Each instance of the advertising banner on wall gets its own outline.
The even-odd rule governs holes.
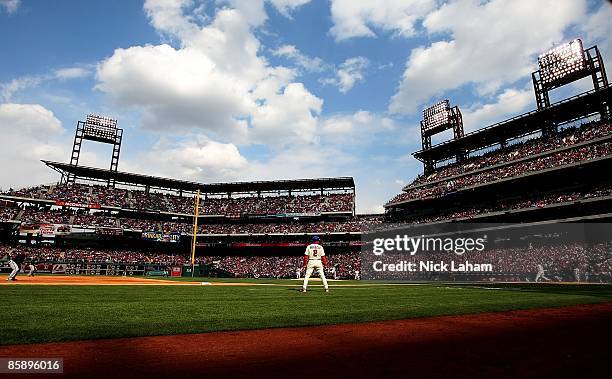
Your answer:
[[[52,273],[55,274],[66,274],[68,266],[67,264],[54,264],[52,268]]]
[[[96,227],[96,234],[100,235],[109,236],[119,236],[123,235],[123,229],[119,228],[102,227],[98,227],[97,229]]]
[[[161,242],[169,242],[176,243],[180,241],[180,233],[175,233],[165,234],[161,232],[157,231],[142,231],[142,240]]]
[[[83,203],[73,202],[61,200],[55,200],[55,205],[59,206],[76,207],[83,208],[98,209],[102,208],[100,204],[93,203],[87,204]]]
[[[71,233],[71,225],[60,224],[38,223],[22,223],[18,231],[22,234],[32,234],[48,236],[63,235],[67,235]]]

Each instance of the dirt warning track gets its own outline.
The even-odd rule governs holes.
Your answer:
[[[612,340],[612,328],[608,325],[612,317],[612,303],[459,316],[300,328],[289,328],[201,334],[83,341],[0,347],[0,357],[64,357],[64,378],[140,378],[163,377],[199,378],[218,377],[290,377],[294,378],[331,377],[414,377],[423,378],[446,377],[475,378],[490,377],[501,378],[552,377],[556,378],[605,377],[612,369],[612,358],[608,342]]]

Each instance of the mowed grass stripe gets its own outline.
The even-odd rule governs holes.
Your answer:
[[[465,285],[460,287],[432,285],[410,286],[382,286],[344,287],[327,294],[317,287],[303,295],[292,287],[276,286],[232,287],[210,286],[7,286],[0,288],[2,299],[0,306],[0,344],[17,344],[69,340],[210,332],[215,331],[314,325],[373,321],[559,306],[612,301],[612,286],[548,286],[506,285],[500,290],[492,291],[482,287]]]

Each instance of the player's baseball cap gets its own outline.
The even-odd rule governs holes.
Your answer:
[[[312,241],[315,242],[316,242],[320,241],[320,237],[315,235],[315,236],[312,237]]]

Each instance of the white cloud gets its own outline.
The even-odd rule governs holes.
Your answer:
[[[8,14],[11,14],[15,12],[18,8],[20,6],[21,0],[0,0],[0,7],[4,8]]]
[[[463,119],[466,132],[475,130],[503,120],[507,117],[519,114],[535,104],[535,100],[533,90],[530,85],[522,90],[511,88],[506,89],[496,97],[495,103],[479,104],[462,110]]]
[[[257,141],[266,141],[275,148],[298,143],[311,143],[316,142],[317,115],[321,112],[323,101],[307,91],[301,83],[291,83],[285,87],[282,93],[267,96],[267,102],[255,110],[252,115],[253,135]]]
[[[45,82],[56,80],[65,80],[81,78],[91,74],[89,70],[83,67],[69,67],[67,68],[57,69],[49,73],[42,75],[28,75],[16,78],[6,83],[0,83],[0,99],[5,102],[10,102],[15,93],[28,89],[37,87]]]
[[[352,89],[357,82],[364,80],[364,71],[369,65],[369,60],[364,57],[360,56],[358,57],[348,58],[342,63],[336,72],[336,77],[321,79],[321,84],[336,85],[341,93],[346,93],[351,89]]]
[[[363,128],[369,127],[372,122],[374,117],[367,111],[360,110],[351,115],[338,115],[327,118],[323,123],[322,133],[329,135],[350,134],[356,132],[355,128],[363,130]]]
[[[582,29],[586,34],[583,40],[585,47],[589,47],[592,45],[597,44],[604,59],[605,64],[606,63],[612,62],[612,21],[612,4],[608,1],[603,1],[597,11],[590,15],[584,24],[582,25]]]
[[[184,1],[160,4],[148,1],[144,4],[153,26],[163,33],[170,33],[182,43],[179,49],[166,44],[139,46],[115,50],[113,55],[98,65],[97,76],[99,82],[96,88],[108,94],[118,106],[138,108],[143,112],[143,125],[153,129],[179,132],[193,129],[210,133],[212,138],[240,143],[273,143],[278,146],[301,138],[305,142],[311,142],[317,115],[321,110],[322,100],[313,95],[300,83],[293,82],[296,73],[287,67],[271,67],[265,58],[259,55],[260,43],[251,30],[256,17],[254,13],[244,16],[249,12],[255,12],[247,2],[239,1],[229,2],[239,9],[219,8],[211,22],[203,27],[197,26],[183,11]],[[284,136],[291,141],[278,140]]]
[[[130,170],[169,177],[207,182],[289,179],[346,175],[346,171],[340,171],[339,167],[345,167],[354,162],[353,158],[332,146],[327,146],[314,153],[312,146],[304,145],[297,145],[278,150],[264,159],[248,161],[233,144],[212,141],[203,135],[191,135],[189,139],[178,142],[172,142],[166,139],[162,139],[155,144],[151,150],[139,156],[137,160],[132,160],[126,163]],[[330,165],[329,161],[334,161],[335,165]]]
[[[171,36],[179,36],[197,32],[197,26],[191,22],[194,21],[188,16],[184,16],[182,8],[193,4],[193,0],[146,0],[144,4],[144,9],[153,27],[159,32],[167,34]]]
[[[42,78],[37,76],[25,76],[16,78],[6,83],[0,83],[0,96],[4,102],[9,102],[12,98],[14,94],[20,91],[38,86],[42,82]]]
[[[23,133],[32,136],[39,137],[43,136],[47,133],[54,134],[61,133],[63,129],[60,121],[56,118],[52,112],[37,104],[22,104],[6,103],[0,105],[0,125],[2,125],[3,132],[7,132],[14,131],[18,133]]]
[[[195,48],[175,49],[168,45],[152,46],[148,45],[115,50],[114,54],[98,66],[97,76],[100,82],[96,87],[110,96],[118,106],[143,108],[144,124],[153,129],[164,130],[181,127],[200,127],[225,136],[246,133],[246,126],[238,119],[246,116],[254,105],[253,100],[242,95],[248,92],[247,83],[236,80],[218,71],[214,62]]]
[[[7,184],[16,187],[39,184],[43,182],[49,182],[57,179],[57,174],[47,168],[41,163],[39,159],[61,160],[66,157],[66,146],[61,143],[61,138],[65,131],[60,122],[51,111],[37,104],[24,104],[6,103],[0,105],[0,130],[2,130],[2,138],[0,142],[0,161],[5,162],[0,173],[0,183]]]
[[[55,78],[62,80],[71,79],[76,79],[86,77],[92,73],[87,69],[82,67],[69,67],[55,70],[54,74]]]
[[[475,84],[480,95],[492,94],[504,86],[526,77],[535,69],[535,56],[564,39],[564,31],[570,26],[584,19],[587,5],[582,1],[561,2],[554,0],[519,0],[511,1],[495,0],[484,2],[473,0],[458,0],[443,5],[424,19],[424,26],[431,37],[449,35],[449,39],[436,41],[427,46],[416,48],[411,51],[398,91],[392,98],[389,108],[391,112],[409,114],[414,113],[418,106],[447,91],[468,84]]]
[[[396,36],[409,37],[415,34],[415,24],[418,19],[432,10],[436,2],[435,0],[362,0],[358,1],[350,0],[331,0],[331,10],[332,20],[334,24],[330,31],[331,35],[338,41],[356,37],[375,37],[372,27],[381,29],[388,32],[393,32]]]
[[[141,172],[147,172],[158,175],[162,175],[179,179],[186,179],[202,181],[236,180],[240,171],[244,170],[248,163],[246,159],[240,153],[237,147],[232,144],[226,144],[213,141],[202,135],[196,135],[182,142],[174,143],[162,139],[149,151],[142,157],[131,164],[137,164],[135,168]],[[145,164],[139,162],[147,162]]]
[[[268,159],[264,160],[257,160],[250,163],[248,167],[241,175],[242,180],[264,180],[309,178],[324,177],[347,176],[347,167],[355,163],[355,158],[350,155],[343,152],[336,147],[328,145],[317,147],[302,145],[295,145],[279,151]]]
[[[323,60],[317,57],[310,57],[304,54],[300,51],[293,45],[284,45],[272,51],[272,55],[280,57],[285,57],[294,60],[297,65],[303,69],[307,71],[314,72],[320,72],[326,69],[326,65]]]
[[[265,0],[226,0],[230,5],[244,15],[249,24],[256,27],[263,25],[267,19],[267,15],[265,9]],[[310,0],[266,0],[276,8],[279,13],[288,18],[291,18],[291,12],[300,7],[310,2]]]
[[[394,143],[397,142],[397,138],[393,133],[397,128],[393,119],[380,114],[363,110],[359,110],[350,114],[337,114],[322,118],[320,122],[319,133],[321,140],[328,144],[337,146],[347,150],[353,151],[357,155],[365,154],[365,149],[372,148],[372,143],[380,143],[392,138]],[[355,168],[357,171],[362,168]]]
[[[300,7],[310,2],[310,0],[269,0],[281,14],[288,18],[291,18],[291,12]]]

